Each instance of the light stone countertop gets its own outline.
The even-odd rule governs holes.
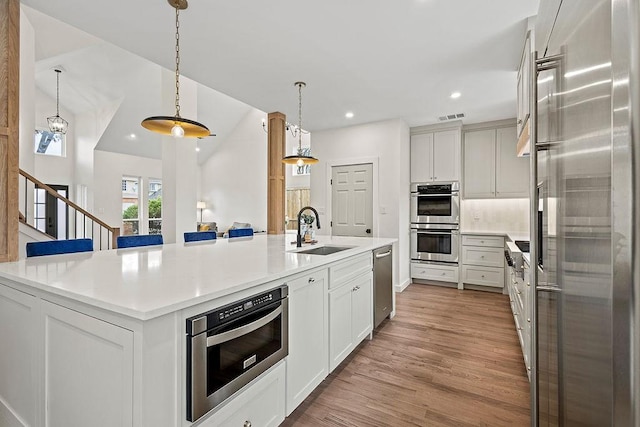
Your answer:
[[[529,234],[519,231],[495,231],[473,230],[465,230],[463,229],[459,232],[464,235],[477,235],[498,236],[502,236],[512,240],[510,241],[520,240],[524,240],[526,241],[531,240]]]
[[[14,282],[13,286],[21,290],[35,288],[116,313],[142,320],[147,320],[200,303],[205,302],[288,276],[322,266],[396,242],[395,238],[318,237],[319,244],[298,248],[289,243],[296,238],[292,235],[270,235],[262,234],[249,237],[180,244],[175,244],[30,258],[10,263],[0,263],[0,283]],[[294,253],[298,250],[327,245],[354,246],[347,250],[324,256]]]

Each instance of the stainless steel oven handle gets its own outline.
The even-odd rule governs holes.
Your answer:
[[[266,316],[255,321],[232,330],[220,334],[207,337],[207,348],[239,337],[254,331],[266,325],[284,312],[281,304],[279,307]]]
[[[452,192],[454,193],[436,194],[428,194],[412,193],[411,196],[414,197],[428,197],[426,198],[434,197],[432,198],[439,197],[439,198],[446,197],[454,197],[458,196],[458,192]]]

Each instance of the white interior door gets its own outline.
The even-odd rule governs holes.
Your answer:
[[[373,209],[372,192],[373,186],[372,163],[354,165],[332,166],[332,219],[331,223],[332,235],[368,237],[372,236],[373,220]]]

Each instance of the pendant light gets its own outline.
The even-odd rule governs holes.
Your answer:
[[[179,11],[187,8],[188,4],[187,0],[168,0],[168,3],[175,8],[176,45],[175,48],[176,54],[175,85],[176,89],[175,100],[175,116],[154,116],[144,119],[141,124],[145,128],[154,132],[166,135],[171,135],[177,138],[188,137],[196,137],[200,138],[210,136],[210,130],[204,125],[195,121],[180,117],[179,92],[179,79],[180,75],[179,70],[180,59],[179,40]]]
[[[297,82],[293,85],[298,87],[299,95],[299,120],[297,134],[298,132],[298,150],[296,155],[285,156],[282,160],[283,163],[291,165],[295,165],[299,167],[306,165],[317,164],[319,160],[309,155],[304,155],[303,152],[301,143],[302,135],[302,88],[306,86],[306,82]]]
[[[56,73],[56,115],[48,117],[47,120],[49,127],[50,131],[56,134],[66,134],[68,126],[68,122],[59,115],[59,77],[62,71],[59,69],[53,69]]]

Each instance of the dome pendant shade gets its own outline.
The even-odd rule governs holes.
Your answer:
[[[171,136],[174,126],[179,125],[184,131],[184,137],[199,138],[210,136],[210,130],[204,125],[195,121],[179,117],[171,116],[153,116],[145,119],[141,122],[141,125],[148,130],[158,133]]]
[[[319,162],[319,160],[311,156],[307,156],[300,154],[296,155],[285,156],[281,161],[286,164],[299,166],[315,164]],[[302,164],[299,163],[302,162]]]
[[[179,11],[184,10],[188,7],[187,0],[167,0],[170,6],[175,9],[175,26],[176,30],[175,37],[176,41],[175,50],[176,54],[175,85],[176,90],[175,95],[175,116],[152,116],[143,120],[141,124],[144,128],[156,133],[172,136],[176,138],[204,138],[212,135],[209,129],[204,125],[195,121],[180,117],[180,96],[179,92],[180,82],[180,68],[179,70],[180,60]]]

